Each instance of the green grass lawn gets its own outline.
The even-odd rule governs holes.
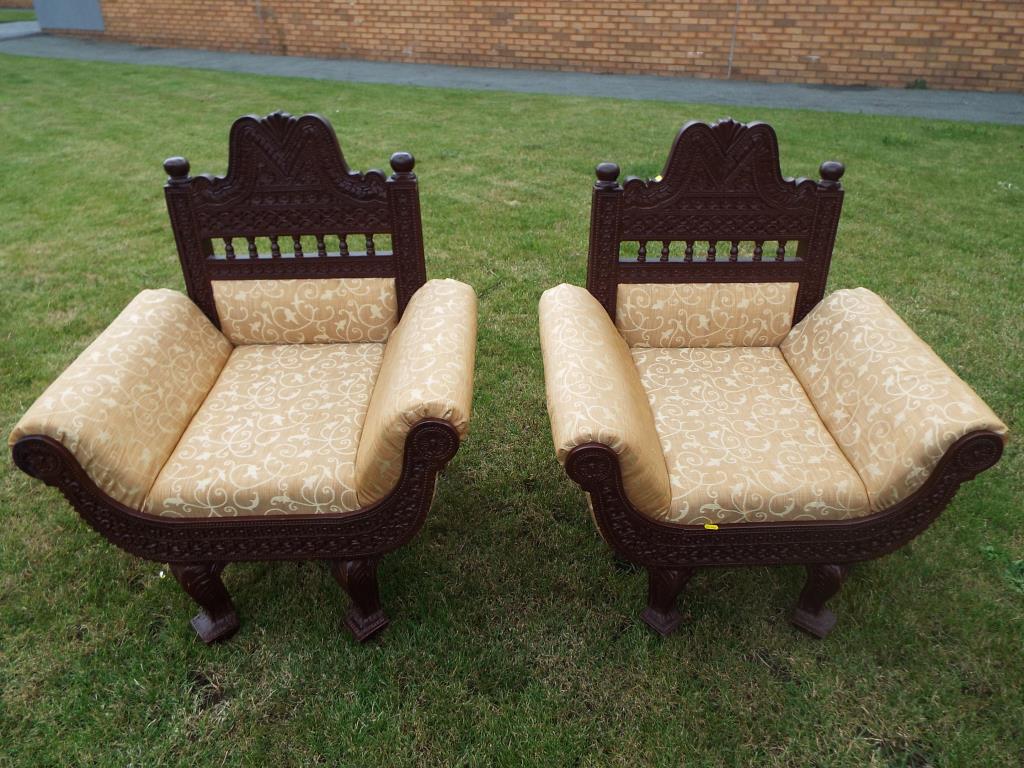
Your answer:
[[[480,297],[480,328],[472,434],[441,480],[432,514],[415,542],[384,560],[381,591],[393,623],[379,641],[359,647],[341,630],[344,596],[318,563],[235,565],[224,573],[244,623],[237,637],[220,647],[202,647],[187,624],[195,608],[161,566],[128,556],[91,531],[58,495],[0,461],[0,763],[28,765],[301,764],[359,765],[1020,766],[1024,758],[1024,551],[1020,433],[1024,369],[1024,128],[808,112],[376,86],[0,56],[0,425],[5,433],[45,387],[143,287],[184,288],[162,197],[164,157],[187,154],[196,173],[225,171],[228,127],[242,113],[318,111],[332,120],[353,168],[386,167],[390,152],[409,149],[417,157],[430,277],[450,276],[472,283]],[[775,124],[786,174],[811,176],[826,157],[845,160],[847,197],[829,287],[868,286],[886,298],[1018,433],[999,466],[966,487],[930,531],[893,556],[857,567],[834,604],[840,624],[824,643],[806,637],[785,621],[801,585],[802,568],[708,570],[690,582],[681,632],[663,641],[638,622],[646,579],[614,562],[587,514],[585,500],[554,460],[545,408],[535,306],[542,290],[563,281],[583,283],[593,165],[617,160],[627,175],[655,176],[681,123],[726,115]]]
[[[31,21],[36,19],[36,15],[33,9],[22,9],[0,8],[0,23],[20,21]]]

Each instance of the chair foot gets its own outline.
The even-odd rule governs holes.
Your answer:
[[[648,568],[648,604],[639,616],[652,629],[665,638],[677,630],[682,618],[676,606],[677,597],[697,570],[693,568],[667,569]]]
[[[388,627],[389,621],[380,604],[377,576],[378,560],[335,560],[330,563],[332,574],[352,600],[343,622],[357,641],[364,642]]]
[[[826,605],[827,601],[835,595],[840,589],[849,569],[846,565],[819,564],[807,566],[807,578],[797,603],[790,617],[791,623],[819,639],[824,638],[830,633],[836,622],[836,617]]]
[[[231,599],[220,577],[226,563],[196,563],[182,564],[170,563],[170,569],[175,578],[187,594],[201,607],[201,611],[191,620],[191,624],[202,641],[207,644],[228,639],[238,630],[240,623]]]

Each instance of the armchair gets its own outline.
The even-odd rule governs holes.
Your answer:
[[[454,455],[469,426],[476,333],[476,298],[470,286],[451,280],[426,280],[414,159],[404,152],[391,156],[392,175],[350,172],[329,122],[318,116],[275,113],[264,118],[242,117],[231,128],[227,175],[191,177],[184,158],[167,159],[166,199],[189,297],[170,290],[144,290],[33,404],[9,437],[14,461],[23,471],[59,489],[89,524],[122,550],[169,565],[174,577],[202,609],[191,623],[205,643],[230,637],[240,624],[220,574],[230,561],[323,559],[352,600],[344,624],[362,642],[388,625],[378,596],[377,567],[382,556],[408,542],[421,526],[432,502],[436,475]]]
[[[839,589],[852,563],[885,555],[920,534],[950,502],[959,485],[998,462],[1007,433],[1005,425],[878,296],[863,288],[823,295],[843,198],[841,163],[823,162],[820,181],[782,178],[775,133],[769,125],[725,122],[688,123],[675,140],[662,176],[651,181],[629,178],[619,185],[617,165],[601,163],[593,194],[587,289],[563,284],[546,292],[540,300],[540,327],[548,405],[557,458],[588,495],[599,532],[620,556],[647,569],[648,602],[640,617],[657,632],[670,635],[681,623],[676,599],[697,568],[709,566],[802,564],[808,577],[792,616],[794,625],[822,638],[836,623],[826,603]]]

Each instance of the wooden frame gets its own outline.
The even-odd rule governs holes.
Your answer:
[[[181,157],[167,160],[166,199],[190,298],[219,326],[210,285],[213,279],[294,278],[353,276],[395,277],[400,312],[425,278],[418,191],[412,155],[397,152],[390,160],[395,173],[388,180],[378,170],[361,174],[349,171],[330,123],[317,115],[292,116],[278,112],[264,118],[242,117],[231,128],[229,168],[226,177],[188,177],[188,161]],[[81,516],[110,542],[134,555],[169,564],[172,574],[201,609],[191,624],[206,643],[231,637],[240,624],[220,574],[227,563],[241,561],[324,559],[353,601],[344,623],[358,640],[365,640],[388,625],[378,597],[377,566],[383,555],[407,543],[421,527],[431,504],[437,475],[459,448],[456,426],[439,419],[423,419],[413,426],[406,438],[401,476],[392,492],[374,504],[346,514],[186,519],[156,516],[122,505],[97,487],[65,446],[42,434],[22,437],[12,448],[14,463],[28,474],[59,489]],[[326,251],[325,235],[391,235],[391,253],[348,253]],[[291,236],[298,251],[283,255],[276,244],[271,254],[231,256],[231,239],[265,237],[276,243],[282,235]],[[317,242],[317,254],[303,255],[298,235],[313,235]],[[228,238],[227,254],[214,254],[213,238]]]
[[[821,181],[782,178],[775,133],[769,125],[726,120],[713,124],[687,123],[676,138],[661,179],[647,182],[632,178],[618,184],[619,168],[610,162],[597,165],[593,197],[587,287],[614,319],[618,283],[799,282],[793,322],[800,321],[823,296],[842,203],[842,164],[832,161],[821,164]],[[702,525],[669,524],[653,520],[635,509],[625,494],[617,454],[604,444],[590,443],[572,449],[565,463],[566,473],[590,495],[595,521],[608,544],[623,558],[642,566],[648,571],[648,601],[641,618],[662,636],[674,632],[681,620],[675,600],[697,568],[712,566],[800,564],[807,566],[808,578],[790,620],[816,637],[826,637],[836,621],[825,602],[839,590],[851,563],[875,558],[895,550],[925,530],[951,500],[960,485],[997,462],[1003,451],[1003,439],[992,431],[968,433],[950,447],[922,487],[889,510],[844,521],[811,521],[731,524],[708,530]],[[621,256],[623,242],[637,242],[637,258]],[[646,244],[662,243],[657,259],[647,260]],[[720,259],[714,244],[724,241],[730,244],[728,255]],[[710,241],[705,257],[697,256],[694,242]],[[673,256],[671,245],[678,240],[687,244],[682,253]],[[739,244],[751,240],[755,247],[743,256]],[[780,242],[774,252],[764,250],[764,242]],[[796,255],[786,252],[787,243],[797,241]]]

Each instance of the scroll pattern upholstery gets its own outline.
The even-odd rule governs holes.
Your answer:
[[[158,477],[146,501],[145,512],[176,517],[214,517],[338,513],[353,511],[359,507],[355,491],[355,458],[368,403],[383,357],[384,345],[375,343],[300,345],[248,345],[235,348],[220,377]]]
[[[631,353],[647,395],[666,460],[672,489],[672,502],[664,521],[685,524],[841,519],[864,515],[871,511],[862,481],[830,436],[777,347],[695,349],[632,348]]]
[[[974,430],[988,429],[1005,436],[1008,430],[986,404],[923,342],[879,296],[863,288],[836,291],[817,305],[789,334],[780,349],[807,392],[826,426],[862,478],[875,510],[884,510],[910,495],[924,483],[948,448],[960,437]]]
[[[356,486],[360,505],[369,505],[390,493],[400,478],[407,433],[419,421],[426,418],[442,419],[451,423],[462,438],[467,434],[471,409],[476,337],[477,305],[475,293],[469,285],[453,280],[430,280],[413,294],[398,325],[389,338],[368,410],[356,461]]]
[[[10,436],[10,444],[27,435],[45,435],[65,445],[99,489],[128,507],[139,509],[157,475],[219,375],[231,351],[231,345],[188,298],[174,290],[143,290],[50,386],[21,419]]]
[[[600,303],[585,288],[564,284],[544,292],[540,301],[540,332],[549,412],[557,459],[563,464],[573,448],[591,441],[606,445],[618,454],[625,492],[631,503],[640,511],[653,517],[663,518],[668,514],[671,498],[669,478],[650,407],[627,346]]]
[[[265,344],[351,342],[385,342],[397,321],[397,300],[394,278],[339,278],[248,280],[218,280],[212,282],[214,299],[222,331],[233,344]]]
[[[791,328],[798,283],[769,283],[618,284],[616,309],[616,326],[630,347],[755,347],[778,346]]]

